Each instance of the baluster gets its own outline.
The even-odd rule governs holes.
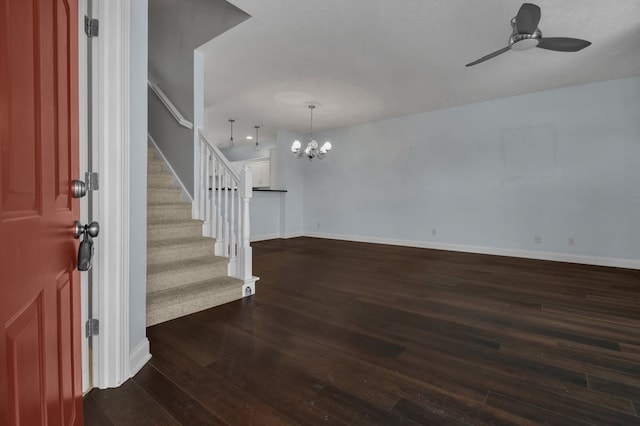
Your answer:
[[[199,194],[200,192],[198,211],[198,219],[205,220],[205,211],[206,207],[205,205],[207,200],[206,193],[207,195],[206,186],[206,176],[205,167],[206,155],[207,149],[204,142],[200,139],[200,189]]]
[[[208,148],[206,151],[206,204],[205,215],[204,219],[206,226],[206,235],[211,236],[212,232],[211,212],[212,208],[211,204],[212,200],[211,196],[212,194],[211,188],[212,174],[211,152]]]
[[[237,186],[235,182],[235,179],[231,178],[232,182],[231,199],[231,227],[230,234],[231,234],[229,258],[233,260],[236,258],[236,241],[235,218],[235,204],[236,198]]]
[[[222,215],[221,209],[222,191],[222,168],[218,166],[218,172],[216,182],[217,191],[216,192],[217,201],[216,204],[216,214],[217,218],[216,220],[217,224],[216,231],[216,240],[222,242],[222,219],[221,215]],[[221,253],[216,253],[217,256]]]
[[[230,242],[229,233],[229,172],[225,169],[225,196],[224,205],[225,203],[224,222],[224,256],[229,258],[229,240]]]
[[[241,258],[241,249],[243,246],[243,242],[242,238],[243,232],[243,222],[242,224],[243,212],[242,198],[240,184],[239,182],[238,191],[238,211],[237,215],[238,223],[237,241],[238,245],[238,257]]]

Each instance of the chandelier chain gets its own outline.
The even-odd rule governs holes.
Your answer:
[[[310,113],[310,140],[313,140],[313,111],[315,107],[315,105],[309,105]]]

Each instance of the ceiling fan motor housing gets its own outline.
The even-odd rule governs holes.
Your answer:
[[[539,41],[542,37],[542,33],[537,27],[533,33],[519,33],[517,26],[517,17],[513,17],[511,20],[511,24],[513,31],[509,39],[509,46],[514,50],[525,50],[538,46]]]
[[[542,34],[540,30],[536,29],[532,34],[527,34],[514,32],[509,39],[509,46],[514,50],[526,50],[537,46],[542,38]]]

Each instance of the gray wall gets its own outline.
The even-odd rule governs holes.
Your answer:
[[[333,141],[333,151],[324,161],[306,162],[304,169],[304,233],[310,235],[405,243],[426,246],[455,246],[473,251],[494,248],[517,252],[555,253],[597,258],[640,259],[640,81],[639,77],[553,90],[387,120],[321,133],[318,138]],[[290,168],[285,168],[287,182],[295,181]],[[290,145],[290,136],[277,141]],[[540,243],[535,242],[535,235],[542,237]]]
[[[147,170],[147,69],[147,0],[136,0],[131,2],[130,88],[131,95],[130,104],[130,162],[131,166],[130,177],[130,291],[130,347],[133,351],[146,337],[146,228]]]
[[[302,140],[301,135],[286,131],[281,131],[277,133],[277,146],[272,154],[275,158],[277,166],[277,171],[274,182],[274,187],[285,189],[289,191],[281,198],[280,215],[281,222],[280,227],[280,234],[285,238],[293,237],[302,235],[303,231],[303,207],[305,191],[304,171],[308,161],[294,158],[290,150],[290,146],[293,140],[298,139]]]
[[[248,15],[224,0],[150,0],[149,5],[149,27],[148,66],[150,74],[186,119],[193,121],[194,110],[193,85],[194,78],[193,55],[196,48],[248,18]],[[149,132],[171,164],[189,192],[193,195],[193,132],[180,126],[164,108],[152,92],[149,92]]]

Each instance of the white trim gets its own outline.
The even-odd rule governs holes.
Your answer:
[[[300,237],[307,236],[306,234],[299,232],[291,232],[293,233],[288,233],[281,236],[280,238],[287,239],[296,238]]]
[[[196,129],[204,128],[205,114],[204,100],[205,88],[205,73],[204,56],[201,50],[197,49],[194,52],[193,62],[194,68],[194,97],[194,124]],[[194,192],[192,208],[192,218],[197,219],[200,214],[200,207],[204,200],[200,200],[201,192],[197,186],[201,180],[200,171],[200,157],[201,153],[200,144],[200,136],[198,132],[194,130],[193,135],[194,168],[193,177],[194,187],[193,192]]]
[[[151,358],[149,346],[149,342],[147,338],[144,338],[138,345],[138,346],[131,351],[129,359],[129,367],[130,375],[133,376],[139,372],[142,368]]]
[[[162,159],[169,172],[172,174],[174,182],[180,186],[182,190],[182,199],[186,202],[194,203],[193,197],[189,193],[177,174],[155,141],[149,133],[148,135],[148,139]]]
[[[255,288],[255,284],[259,279],[259,277],[252,276],[252,277],[244,281],[241,292],[241,296],[242,298],[254,296],[256,291]]]
[[[263,241],[275,239],[286,239],[297,238],[307,236],[311,236],[311,235],[300,233],[294,233],[284,234],[279,233],[275,234],[266,234],[262,235],[252,236],[250,241],[253,242]],[[331,239],[343,239],[341,238],[337,238],[325,237]],[[320,238],[326,238],[324,237],[317,237]]]
[[[186,119],[157,84],[157,83],[148,80],[148,85],[178,123],[180,125],[188,129],[193,129],[193,123]]]
[[[262,241],[282,238],[281,234],[277,233],[279,234],[269,234],[256,236],[252,236],[250,240],[252,242]]]
[[[524,250],[501,248],[439,243],[391,239],[372,237],[318,233],[305,233],[305,236],[318,238],[391,245],[422,248],[450,251],[483,254],[512,257],[562,262],[631,269],[640,269],[640,261],[632,259],[595,257],[569,254],[564,253],[540,252]]]
[[[95,110],[96,123],[95,127],[94,152],[98,160],[94,170],[100,173],[101,185],[95,196],[97,206],[96,215],[103,231],[96,241],[96,260],[94,266],[95,293],[97,297],[95,315],[100,321],[100,333],[94,341],[94,355],[97,360],[97,369],[94,379],[94,386],[101,388],[118,386],[130,377],[129,321],[129,236],[130,214],[129,210],[130,144],[129,114],[130,104],[129,82],[130,28],[130,0],[112,0],[107,2],[97,2],[97,17],[100,21],[101,33],[97,39],[97,65],[94,69],[94,81],[98,82],[95,97],[98,101]]]

